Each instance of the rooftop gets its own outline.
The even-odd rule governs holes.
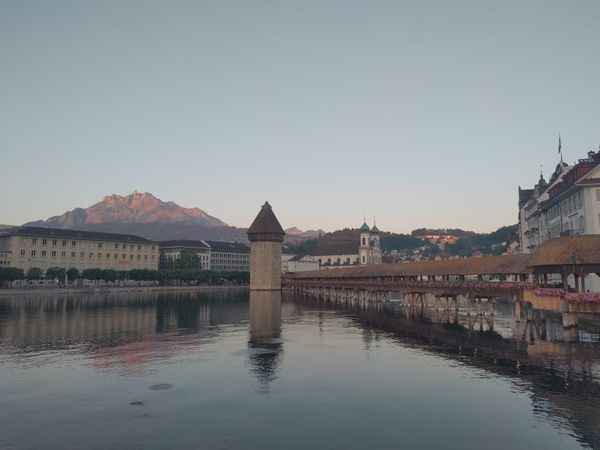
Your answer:
[[[600,265],[600,235],[578,235],[574,236],[562,237],[548,240],[539,245],[529,260],[529,265],[533,267],[567,265],[579,265],[583,264],[594,265]]]
[[[204,248],[208,249],[209,247],[207,243],[203,241],[191,240],[171,240],[169,241],[162,241],[158,243],[160,248],[184,248],[182,247],[191,248]]]
[[[210,247],[212,252],[231,253],[250,253],[250,249],[249,246],[243,243],[236,242],[214,241],[210,241],[206,240],[208,241],[203,241]]]
[[[285,235],[285,232],[279,222],[272,210],[271,205],[267,202],[265,202],[258,214],[249,228],[247,232],[250,241],[271,241],[282,242]]]
[[[126,242],[150,244],[156,244],[153,241],[136,235],[108,233],[63,229],[46,228],[40,227],[23,226],[6,230],[0,233],[0,237],[11,236],[24,236],[54,238],[77,239],[93,240],[98,241]]]
[[[410,263],[370,265],[347,268],[334,271],[319,271],[303,272],[295,276],[302,278],[311,278],[316,276],[320,278],[339,277],[347,277],[354,278],[378,276],[417,276],[440,275],[503,275],[527,273],[531,273],[532,269],[527,266],[530,255],[506,255],[504,256],[496,256],[442,260],[419,261]]]

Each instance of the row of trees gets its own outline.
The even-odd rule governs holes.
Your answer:
[[[249,282],[249,272],[233,272],[202,270],[158,270],[136,269],[129,271],[120,271],[108,269],[85,269],[81,273],[75,268],[66,269],[58,267],[47,268],[45,275],[40,268],[31,268],[26,272],[18,268],[10,267],[8,268],[0,268],[0,286],[5,282],[21,280],[57,279],[64,282],[65,275],[70,283],[79,278],[90,280],[94,280],[112,282],[120,280],[149,281],[157,281],[161,284],[168,284],[174,281],[179,281],[191,284],[222,284],[229,282],[240,284],[245,284]]]

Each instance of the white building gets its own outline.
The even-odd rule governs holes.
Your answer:
[[[354,238],[336,241],[332,240],[328,241],[322,240],[317,247],[313,255],[319,263],[321,268],[325,269],[360,265],[381,264],[382,260],[382,255],[379,231],[375,224],[372,229],[365,223],[360,227],[358,238],[353,234]]]
[[[319,263],[317,259],[310,255],[302,255],[286,254],[282,254],[282,273],[292,273],[308,271],[319,270]]]
[[[575,165],[570,166],[562,162],[558,164],[548,183],[541,175],[537,184],[531,189],[519,189],[519,248],[522,253],[531,253],[545,240],[559,237],[586,234],[600,234],[600,152],[590,151],[585,159],[580,159]],[[586,280],[586,285],[591,287],[594,291],[600,290],[600,279],[595,275],[590,275],[590,280]]]
[[[160,260],[163,268],[171,268],[187,252],[192,252],[198,256],[201,265],[201,269],[220,271],[233,271],[248,272],[250,269],[250,250],[249,246],[243,243],[235,242],[215,241],[193,240],[177,240],[173,241],[164,241],[159,243],[160,253]]]

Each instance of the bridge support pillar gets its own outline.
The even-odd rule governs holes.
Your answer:
[[[575,313],[569,312],[563,312],[562,314],[562,318],[563,328],[568,329],[577,327],[577,318]]]
[[[520,322],[521,318],[522,308],[522,303],[520,300],[516,300],[514,303],[514,308],[515,321]]]

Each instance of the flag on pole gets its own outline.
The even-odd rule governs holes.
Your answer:
[[[561,137],[559,133],[558,148],[558,153],[561,154]]]

